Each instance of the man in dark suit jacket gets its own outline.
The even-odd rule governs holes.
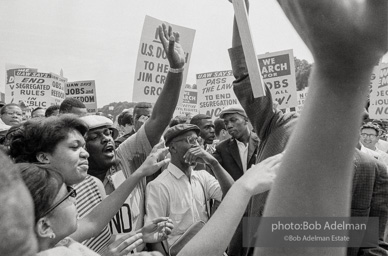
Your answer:
[[[378,244],[379,246],[375,248],[363,248],[349,247],[346,254],[350,256],[363,255],[388,255],[388,244],[384,242],[384,234],[388,216],[388,176],[386,167],[384,163],[356,149],[354,156],[354,169],[355,169],[352,188],[351,215],[353,217],[379,217]]]
[[[259,138],[255,133],[250,131],[248,127],[248,118],[244,110],[240,108],[235,108],[231,107],[223,110],[220,114],[220,118],[223,118],[226,128],[231,136],[232,137],[221,142],[216,146],[216,150],[214,154],[215,158],[219,161],[221,165],[232,177],[235,180],[239,179],[244,173],[248,169],[256,162],[257,151],[259,142]],[[235,255],[240,255],[244,249],[242,247],[242,222],[240,222],[232,239],[230,244],[228,253]],[[243,216],[245,217],[249,216],[247,210]]]
[[[294,113],[285,114],[281,111],[273,108],[273,102],[271,93],[266,85],[266,96],[257,98],[253,97],[251,84],[237,28],[235,23],[233,38],[233,48],[229,50],[234,75],[236,79],[234,82],[234,91],[240,103],[246,112],[260,140],[257,155],[257,163],[261,161],[284,151],[284,150],[298,119],[298,115]],[[358,215],[373,217],[379,217],[379,247],[370,249],[348,248],[348,255],[378,255],[388,255],[387,245],[384,241],[384,230],[387,222],[388,206],[388,187],[387,170],[384,165],[372,159],[357,151],[355,154],[355,174],[353,183],[352,206],[351,216],[357,217]],[[263,213],[266,200],[269,192],[267,192],[253,196],[250,204],[249,217],[261,217]],[[253,255],[253,248],[242,248],[239,254],[233,254],[235,248],[230,247],[228,253],[229,256],[238,255]],[[321,127],[316,127],[316,129],[321,129]]]
[[[244,110],[240,108],[226,108],[220,114],[220,118],[224,119],[226,128],[231,136],[232,137],[219,143],[216,147],[214,154],[216,158],[229,174],[230,174],[235,181],[242,176],[246,170],[250,168],[252,164],[254,164],[256,160],[257,149],[259,142],[257,135],[249,130],[248,125],[248,118]],[[245,159],[240,158],[243,155]]]

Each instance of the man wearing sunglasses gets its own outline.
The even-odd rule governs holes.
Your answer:
[[[222,167],[214,157],[199,145],[198,141],[200,130],[198,126],[190,124],[179,124],[168,129],[164,136],[166,146],[168,146],[171,157],[171,161],[167,169],[161,173],[158,177],[147,185],[146,196],[146,223],[156,217],[168,217],[172,219],[174,227],[167,241],[169,247],[193,224],[199,221],[207,222],[209,210],[207,206],[207,201],[213,199],[220,201],[234,182],[232,178]],[[193,170],[197,163],[205,164],[211,168],[216,178],[211,175],[205,170]],[[162,245],[160,244],[153,244],[153,250],[164,252]]]

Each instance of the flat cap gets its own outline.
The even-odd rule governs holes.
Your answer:
[[[88,125],[89,129],[90,130],[98,128],[107,126],[108,127],[112,130],[112,135],[113,139],[116,139],[118,135],[119,134],[117,129],[113,127],[113,121],[108,118],[104,116],[96,115],[86,115],[88,116],[83,116],[79,118],[82,120]]]
[[[169,128],[164,135],[165,145],[168,146],[172,140],[173,139],[176,137],[189,131],[194,131],[198,134],[197,135],[200,133],[200,129],[198,126],[191,124],[179,124]]]
[[[238,114],[246,118],[247,118],[247,116],[244,110],[244,109],[236,107],[229,107],[231,108],[226,108],[222,110],[219,116],[221,117],[219,118],[224,118],[224,115],[229,114]]]

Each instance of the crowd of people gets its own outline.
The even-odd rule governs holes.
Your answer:
[[[238,26],[234,20],[232,47],[229,51],[235,80],[233,89],[242,107],[226,107],[215,121],[205,114],[173,117],[182,83],[185,60],[184,51],[179,43],[180,35],[164,24],[158,27],[158,34],[168,59],[170,68],[163,88],[155,104],[140,102],[131,110],[125,110],[118,116],[116,125],[106,116],[88,114],[85,105],[77,99],[67,97],[61,105],[34,109],[30,118],[25,118],[21,106],[15,103],[4,104],[1,109],[0,192],[0,256],[48,255],[103,255],[107,256],[130,255],[236,255],[388,255],[387,223],[388,219],[388,143],[383,139],[386,131],[382,121],[369,119],[365,111],[370,75],[375,64],[388,51],[388,2],[384,0],[362,1],[278,0],[281,8],[314,56],[315,64],[310,78],[309,95],[302,114],[285,113],[275,107],[268,87],[265,96],[254,99]],[[246,237],[243,222],[243,217],[374,217],[379,219],[376,243],[370,246],[314,247],[279,246],[275,247],[253,247],[251,242],[262,241],[270,234],[261,225]]]

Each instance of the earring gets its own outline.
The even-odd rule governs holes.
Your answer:
[[[51,233],[49,237],[50,239],[54,239],[56,237],[55,233]]]

